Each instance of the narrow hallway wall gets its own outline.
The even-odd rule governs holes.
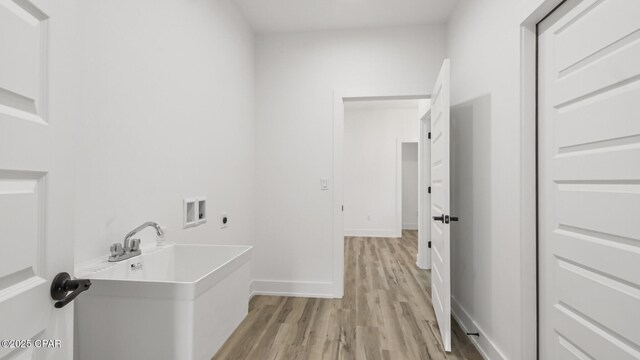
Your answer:
[[[447,26],[447,39],[448,55],[451,59],[452,101],[452,211],[461,219],[452,229],[451,247],[452,261],[452,310],[465,326],[481,334],[476,340],[487,356],[492,359],[535,359],[535,339],[530,338],[524,330],[533,326],[525,322],[524,314],[532,309],[523,309],[521,233],[521,171],[520,74],[521,20],[543,0],[460,0]]]

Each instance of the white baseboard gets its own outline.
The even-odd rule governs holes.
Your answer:
[[[407,224],[403,224],[402,226],[403,230],[417,230],[419,229],[418,224],[409,223]]]
[[[451,298],[451,305],[452,315],[464,332],[478,332],[481,336],[469,336],[469,338],[484,359],[491,360],[505,360],[507,359],[497,347],[494,343],[469,315],[463,307],[457,302],[453,296]]]
[[[251,297],[258,295],[280,296],[318,298],[336,298],[334,292],[333,283],[327,282],[313,282],[291,281],[267,280],[253,280],[251,284]]]
[[[371,237],[394,238],[398,238],[402,237],[401,231],[399,232],[396,230],[390,230],[368,229],[344,229],[344,236],[359,237]]]

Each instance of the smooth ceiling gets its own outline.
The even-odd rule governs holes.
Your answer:
[[[236,0],[241,10],[255,31],[259,33],[280,32],[290,32],[380,27],[443,23],[447,21],[458,0]]]

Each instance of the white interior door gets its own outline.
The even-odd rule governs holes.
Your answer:
[[[63,117],[49,115],[61,111],[60,107],[51,113],[49,104],[62,105],[54,100],[64,96],[66,86],[49,87],[50,80],[56,80],[63,84],[64,80],[57,70],[52,74],[50,49],[55,47],[65,30],[52,23],[51,12],[25,0],[0,0],[0,268],[0,340],[22,340],[14,343],[3,342],[0,347],[0,359],[70,359],[72,355],[73,310],[71,306],[55,310],[50,294],[51,281],[59,271],[73,272],[73,236],[70,185],[72,178],[66,151],[69,146],[68,130]],[[59,30],[58,35],[52,36],[51,28]],[[68,49],[57,47],[62,53]],[[42,3],[50,8],[54,5]]]
[[[538,106],[539,210],[539,323],[540,359],[640,359],[640,110],[640,0],[569,0],[539,25],[539,102]]]
[[[445,350],[451,350],[450,261],[450,130],[450,69],[449,60],[445,59],[433,90],[432,96],[431,123],[431,184],[432,188],[431,201],[431,239],[432,243],[431,270],[431,279],[432,301]]]

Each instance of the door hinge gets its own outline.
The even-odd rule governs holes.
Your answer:
[[[432,247],[431,242],[430,240],[428,243],[428,248],[431,248]]]
[[[431,194],[431,186],[429,186],[428,189],[428,193]]]
[[[431,139],[431,132],[428,132],[428,139]]]

